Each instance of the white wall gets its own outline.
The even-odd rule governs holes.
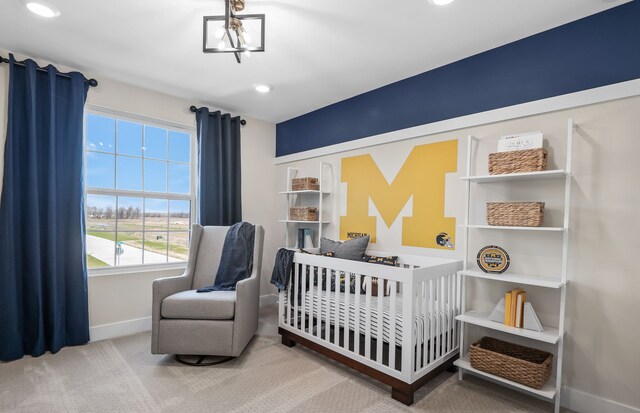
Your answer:
[[[242,185],[243,219],[265,226],[265,240],[261,290],[262,295],[274,293],[269,283],[275,252],[283,242],[282,230],[276,223],[277,217],[276,206],[274,202],[277,183],[273,161],[275,153],[275,124],[245,117],[248,124],[242,127]],[[129,321],[151,317],[151,284],[154,278],[181,274],[180,269],[156,273],[137,273],[89,277],[88,285],[89,289],[90,324],[93,333],[96,327],[115,324],[126,325]],[[101,76],[95,76],[99,82],[99,87],[89,89],[87,103],[168,121],[195,126],[195,115],[188,110],[192,104],[214,107],[203,102],[188,101],[108,79]],[[2,143],[5,139],[8,75],[8,65],[4,64],[0,66],[0,119]],[[4,143],[0,147],[0,178],[2,177],[4,154]],[[84,73],[88,77],[92,77],[91,73]],[[2,56],[9,54],[2,50]]]
[[[573,117],[582,133],[575,136],[573,155],[574,183],[570,209],[571,217],[568,300],[567,305],[567,336],[565,348],[564,386],[583,392],[640,409],[640,393],[636,390],[640,379],[640,358],[636,355],[640,342],[640,299],[640,278],[636,273],[635,256],[640,230],[638,207],[640,203],[640,134],[640,96],[605,103],[502,122],[279,165],[278,175],[283,187],[288,166],[300,167],[305,175],[316,176],[318,161],[332,162],[335,172],[334,187],[339,185],[341,158],[371,152],[382,171],[397,171],[413,146],[435,141],[460,138],[460,159],[466,159],[466,136],[472,134],[482,140],[476,174],[486,174],[487,154],[495,149],[498,136],[512,133],[543,130],[550,151],[550,169],[565,168],[567,118]],[[477,231],[472,236],[470,254],[474,255],[482,246],[493,243],[503,246],[510,252],[514,272],[557,274],[560,266],[561,234],[521,234]],[[477,189],[477,202],[472,207],[478,221],[483,220],[484,202],[491,200],[542,200],[547,202],[546,223],[553,225],[562,225],[563,182],[530,182],[525,185],[503,184]],[[489,311],[512,285],[470,280],[467,303],[476,309]],[[463,222],[464,185],[457,177],[465,172],[465,163],[459,160],[459,173],[447,177],[446,211]],[[558,295],[529,287],[528,296],[541,318],[551,325],[557,325]],[[373,248],[390,251],[430,254],[430,250],[402,247],[390,233]],[[338,211],[344,200],[337,190],[331,203],[333,222],[337,223]],[[327,226],[327,235],[337,237],[339,232],[336,224]],[[458,231],[457,246],[462,247],[462,234]],[[598,407],[588,406],[584,411],[601,411]],[[471,331],[476,337],[487,331]],[[513,335],[503,337],[514,341]],[[554,348],[542,346],[549,351]]]

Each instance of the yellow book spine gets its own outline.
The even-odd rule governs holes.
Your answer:
[[[517,288],[511,291],[512,298],[511,296],[511,305],[510,309],[511,313],[510,318],[510,326],[515,327],[516,325],[516,318],[517,296],[522,290],[523,292],[522,288]]]
[[[505,308],[504,315],[505,313],[504,320],[504,324],[507,325],[511,325],[511,307],[512,295],[512,291],[508,291],[505,295]]]

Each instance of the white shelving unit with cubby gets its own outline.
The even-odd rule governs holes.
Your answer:
[[[461,314],[455,318],[460,322],[460,359],[455,362],[459,369],[459,379],[463,379],[464,373],[470,373],[555,402],[555,412],[559,412],[561,399],[563,352],[565,329],[565,321],[568,249],[569,245],[569,220],[572,177],[571,172],[571,155],[573,136],[576,130],[573,120],[569,119],[567,128],[565,169],[498,175],[488,175],[468,176],[461,178],[466,184],[466,200],[465,223],[461,227],[465,230],[464,253],[465,257],[463,270],[459,272],[462,280]],[[564,180],[564,192],[562,225],[535,227],[513,227],[493,226],[471,222],[471,209],[473,204],[472,185],[490,185],[496,183],[516,183],[521,187],[540,180]],[[536,343],[556,346],[555,364],[552,376],[542,389],[538,390],[476,369],[471,366],[467,348],[472,343],[466,342],[465,331],[470,325],[489,330],[488,335],[494,332],[516,336],[525,340],[530,347],[536,347]],[[501,274],[487,274],[475,268],[475,256],[469,257],[469,246],[472,233],[479,231],[499,231],[512,236],[519,233],[525,235],[538,233],[542,237],[562,237],[561,258],[561,267],[556,276],[505,272]],[[544,331],[540,332],[507,326],[503,324],[489,320],[487,313],[467,308],[466,285],[469,279],[482,280],[479,282],[506,282],[518,287],[532,286],[536,288],[536,294],[546,291],[559,291],[559,310],[557,316],[557,326],[544,326]],[[482,141],[469,135],[467,146],[467,175],[475,171],[473,154]]]
[[[278,221],[287,225],[285,233],[286,233],[285,247],[289,248],[296,248],[297,236],[291,237],[290,233],[293,227],[295,230],[303,224],[317,227],[315,236],[317,245],[318,245],[323,232],[323,226],[330,223],[325,206],[326,199],[331,193],[331,188],[327,180],[327,175],[332,176],[333,171],[332,164],[325,162],[320,163],[318,178],[319,184],[319,190],[304,190],[296,191],[292,190],[292,179],[299,177],[300,169],[291,167],[287,167],[287,183],[286,190],[278,192],[286,197],[287,203],[285,214],[286,218]],[[291,220],[289,213],[289,208],[297,206],[316,206],[318,209],[318,221]]]

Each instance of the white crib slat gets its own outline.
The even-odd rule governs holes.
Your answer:
[[[440,339],[438,344],[438,358],[442,357],[443,344],[444,330],[443,308],[444,294],[444,281],[443,277],[438,277],[439,285],[439,289],[438,294],[439,298],[438,302],[439,312],[438,310],[439,318],[438,316],[440,326],[439,331],[439,335]]]
[[[300,297],[298,293],[300,291],[299,278],[299,265],[294,264],[293,268],[294,272],[294,289],[293,293],[294,313],[294,327],[297,329],[299,325],[298,323],[299,319],[299,308],[300,302],[299,304]]]
[[[425,368],[428,364],[428,350],[429,338],[427,328],[427,323],[429,323],[429,314],[427,308],[429,290],[427,282],[422,282],[423,289],[422,312],[422,331],[421,336],[423,340],[422,358]]]
[[[343,336],[343,348],[349,351],[350,329],[350,316],[351,312],[350,305],[350,297],[351,295],[350,290],[351,282],[351,278],[354,274],[347,274],[345,277],[344,307],[344,321],[343,325],[344,329]]]
[[[371,277],[367,276],[365,279],[366,284],[365,307],[365,357],[370,360],[371,342]]]
[[[453,295],[453,279],[452,275],[447,276],[448,284],[449,292],[448,290],[447,311],[447,315],[449,328],[448,335],[449,344],[448,347],[450,353],[453,350],[454,344],[453,340],[454,320],[451,314],[452,305],[453,305],[452,299]]]
[[[331,278],[331,270],[327,268],[322,270],[326,272],[325,283],[325,297],[326,301],[324,318],[325,320],[325,325],[324,340],[330,343],[330,332],[331,320],[330,316],[331,304],[331,290],[330,286]]]
[[[360,332],[361,312],[360,310],[361,296],[360,292],[362,280],[361,274],[357,273],[356,276],[356,285],[355,304],[354,309],[355,313],[354,326],[354,347],[353,351],[360,356]]]
[[[384,281],[382,278],[378,278],[377,305],[377,338],[376,342],[377,346],[376,353],[376,361],[381,364],[383,364],[382,356],[383,354],[383,330],[384,318],[383,309],[384,287]]]
[[[443,354],[446,354],[448,351],[448,344],[449,338],[448,340],[449,330],[448,331],[449,323],[449,319],[447,311],[448,289],[448,277],[442,277],[443,283],[443,302],[442,306],[443,322]]]
[[[435,305],[435,301],[434,280],[430,278],[429,283],[429,311],[430,315],[429,320],[429,327],[430,331],[429,336],[429,347],[430,345],[429,354],[429,362],[432,362],[435,358],[435,328],[436,316],[434,310]]]
[[[341,282],[341,277],[337,272],[335,275],[335,293],[334,298],[335,296],[334,309],[334,341],[333,341],[335,345],[339,345],[340,329],[339,317],[340,313],[340,303],[339,296],[341,288],[340,286]]]
[[[322,290],[321,285],[322,287],[321,269],[317,266],[313,266],[312,269],[314,276],[316,286],[315,287],[314,302],[315,300],[314,312],[316,325],[315,328],[315,335],[319,338],[321,334],[321,319],[322,299],[321,292]]]
[[[301,266],[301,290],[300,292],[302,301],[301,306],[301,323],[300,330],[305,333],[306,330],[307,320],[307,316],[308,312],[306,306],[306,291],[307,267],[306,263]]]
[[[421,313],[422,301],[422,283],[420,283],[419,288],[417,288],[413,298],[414,302],[414,312],[416,319],[415,329],[416,343],[415,347],[416,355],[416,364],[413,371],[418,371],[422,365],[422,357],[423,355],[421,349],[422,349],[423,339],[422,335],[420,333]]]
[[[291,324],[291,283],[292,279],[291,276],[287,285],[287,298],[285,303],[286,311],[286,324],[290,326]],[[295,264],[293,270],[295,271]]]
[[[389,337],[389,366],[391,369],[395,369],[396,343],[396,300],[397,288],[396,281],[389,281],[390,285],[390,314]]]

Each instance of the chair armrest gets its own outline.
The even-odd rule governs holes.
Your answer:
[[[184,274],[177,276],[161,278],[154,280],[152,286],[152,354],[158,354],[158,324],[161,318],[161,309],[162,301],[167,297],[178,292],[188,290],[191,286],[191,280],[192,278],[190,273],[187,269]]]
[[[240,354],[246,343],[253,336],[257,330],[259,313],[259,298],[260,290],[259,277],[253,273],[251,277],[237,283],[236,288],[236,306],[234,320],[234,340],[233,338],[234,347],[233,351],[236,356]]]

